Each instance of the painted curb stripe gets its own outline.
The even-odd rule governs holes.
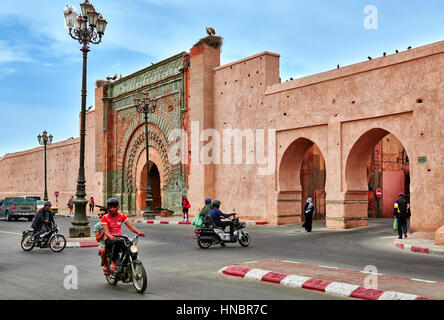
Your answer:
[[[240,266],[229,266],[222,272],[225,274],[231,275],[234,276],[243,277],[252,269],[242,267]]]
[[[69,248],[76,248],[93,247],[98,247],[99,244],[96,242],[67,242],[66,247]]]
[[[403,244],[396,241],[395,240],[394,245],[395,247],[417,253],[429,254],[436,255],[444,255],[444,250],[435,249],[431,248],[426,248],[422,247],[414,246],[410,244]]]
[[[305,277],[293,275],[290,275],[286,277],[281,281],[281,284],[293,287],[302,288],[302,285],[311,278],[307,277]]]
[[[281,282],[284,278],[288,276],[287,274],[273,272],[269,272],[262,277],[262,281],[264,281],[276,283],[281,283]]]
[[[271,271],[266,270],[256,269],[253,268],[244,275],[244,279],[262,280],[262,277],[266,274],[270,272]]]
[[[361,286],[338,282],[332,282],[324,280],[295,275],[291,275],[253,268],[253,269],[243,267],[236,265],[230,265],[219,270],[218,273],[250,279],[275,283],[287,286],[319,291],[346,297],[350,297],[368,300],[438,300],[440,299],[429,298],[412,294],[405,293],[387,290],[367,289]]]
[[[313,290],[315,290],[325,292],[326,287],[332,283],[332,282],[329,281],[312,278],[308,280],[302,285],[302,288]]]
[[[416,300],[418,297],[418,295],[402,293],[400,292],[391,291],[387,291],[383,293],[378,300]]]
[[[354,285],[343,283],[337,282],[333,282],[325,288],[325,292],[328,293],[343,296],[349,297],[353,291],[357,289],[360,285]]]
[[[411,249],[412,252],[422,253],[427,254],[429,254],[429,249],[425,248],[418,247],[416,246],[412,246]]]
[[[364,299],[369,300],[378,300],[380,297],[384,292],[384,290],[371,289],[367,289],[362,287],[359,287],[353,291],[350,296],[352,297]]]
[[[99,244],[96,242],[80,242],[80,247],[98,247]]]

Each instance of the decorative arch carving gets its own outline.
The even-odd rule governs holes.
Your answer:
[[[126,149],[125,156],[122,164],[123,174],[124,172],[122,191],[132,193],[136,191],[136,179],[137,161],[146,146],[144,126],[143,125],[136,129]],[[158,127],[149,128],[148,135],[148,140],[149,146],[157,150],[161,156],[162,160],[162,165],[165,175],[164,184],[168,185],[168,176],[172,169],[168,160],[168,142]]]

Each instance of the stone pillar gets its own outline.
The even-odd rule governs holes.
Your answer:
[[[339,116],[330,119],[328,127],[328,159],[326,163],[326,227],[330,229],[346,229],[365,226],[368,225],[367,215],[368,199],[368,193],[366,190],[362,191],[356,191],[346,190],[345,173],[345,165],[343,157],[343,148],[341,136],[341,121]],[[365,216],[361,216],[364,212]]]
[[[209,197],[213,200],[215,196],[214,189],[214,164],[203,164],[200,155],[204,142],[200,141],[200,136],[205,129],[210,129],[214,128],[213,118],[214,116],[213,91],[214,86],[213,84],[214,68],[220,66],[220,48],[211,47],[204,43],[191,48],[190,53],[189,84],[189,117],[191,132],[190,138],[191,150],[191,156],[190,171],[188,185],[188,198],[192,207],[190,214],[197,214],[198,210],[204,205],[204,199]]]

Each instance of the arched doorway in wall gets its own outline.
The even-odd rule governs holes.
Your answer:
[[[308,197],[313,198],[317,214],[314,219],[325,219],[326,211],[325,199],[326,195],[325,190],[325,182],[326,176],[325,161],[321,151],[314,142],[306,138],[299,138],[290,144],[284,153],[279,168],[279,183],[278,206],[278,224],[291,223],[298,223],[304,221],[303,209]]]
[[[352,148],[347,159],[345,175],[347,187],[346,193],[350,194],[355,200],[367,200],[367,206],[356,206],[355,210],[360,210],[359,217],[378,218],[393,218],[393,204],[398,198],[398,194],[402,192],[408,201],[410,201],[410,177],[409,158],[405,147],[395,135],[384,129],[380,128],[374,128],[364,133],[356,142]]]
[[[308,197],[312,198],[316,211],[315,220],[324,220],[326,215],[326,209],[325,196],[326,198],[325,186],[326,178],[325,161],[319,148],[314,144],[305,152],[302,164],[300,177],[302,189],[302,200],[306,201]],[[306,202],[302,201],[303,206]],[[303,214],[301,218],[304,218]]]
[[[150,161],[149,166],[149,171],[151,191],[152,196],[153,200],[152,205],[152,209],[160,208],[162,207],[161,194],[161,189],[160,174],[156,164]],[[140,183],[140,192],[138,192],[138,197],[137,202],[139,210],[142,211],[146,209],[146,198],[147,176],[147,169],[145,165],[141,172]]]
[[[151,191],[153,199],[152,208],[161,208],[164,204],[164,191],[163,189],[165,170],[162,166],[162,159],[158,151],[154,147],[149,147],[149,166]],[[146,156],[146,152],[144,149],[140,154],[137,162],[136,171],[136,202],[137,214],[146,209],[146,197],[147,175]]]

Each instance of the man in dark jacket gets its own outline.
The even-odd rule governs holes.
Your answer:
[[[410,216],[410,211],[408,202],[404,199],[404,197],[403,193],[399,193],[399,199],[395,202],[394,207],[394,216],[397,218],[398,222],[398,231],[399,239],[402,239],[403,232],[404,233],[404,237],[407,238],[407,221]]]
[[[34,229],[34,238],[33,236],[34,241],[40,242],[41,241],[40,236],[42,234],[49,231],[50,229],[50,224],[54,224],[53,214],[49,211],[52,205],[49,201],[44,202],[44,207],[39,210],[34,219],[31,227]]]
[[[213,207],[211,211],[210,215],[216,225],[216,226],[221,227],[225,229],[226,225],[230,227],[230,236],[233,236],[234,229],[233,222],[231,221],[221,221],[221,218],[227,218],[234,215],[235,214],[226,214],[219,210],[221,204],[219,200],[215,200],[212,205]]]

